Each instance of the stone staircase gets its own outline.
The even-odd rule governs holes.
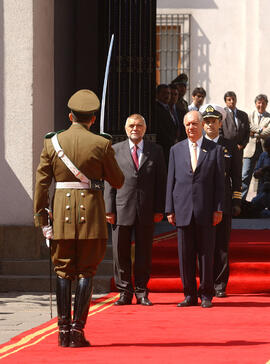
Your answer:
[[[0,292],[9,292],[13,291],[24,292],[48,292],[50,288],[50,274],[49,251],[45,244],[45,242],[40,230],[33,227],[20,227],[16,226],[12,227],[2,226],[0,229]],[[110,291],[110,282],[113,275],[112,250],[111,239],[109,239],[105,256],[101,264],[99,265],[97,273],[94,279],[94,293],[105,293]],[[52,268],[52,289],[55,290],[55,282],[56,276]]]

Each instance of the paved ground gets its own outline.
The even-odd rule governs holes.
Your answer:
[[[23,332],[39,325],[51,319],[50,312],[49,297],[49,293],[38,293],[13,292],[9,293],[0,293],[0,344],[5,343],[13,337]],[[56,307],[55,294],[52,298],[53,317],[57,317],[57,311]],[[99,297],[104,295],[94,295],[93,298]]]
[[[7,342],[11,338],[23,332],[39,325],[49,320],[50,320],[50,314],[49,297],[48,293],[28,293],[13,292],[9,293],[0,293],[0,324],[1,328],[0,333],[0,344]],[[270,229],[270,219],[233,219],[233,228],[238,229]],[[156,229],[156,233],[160,233],[168,231],[170,228],[164,220],[162,223],[158,224],[158,228]],[[55,296],[53,296],[53,317],[57,316],[56,307]],[[98,297],[103,295],[95,295],[94,298]]]

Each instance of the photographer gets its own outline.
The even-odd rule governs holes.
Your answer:
[[[262,212],[267,207],[269,211],[266,216],[270,216],[270,137],[265,140],[264,146],[265,152],[261,153],[254,172],[254,177],[259,179],[258,191],[257,196],[253,198],[252,203],[256,209]]]

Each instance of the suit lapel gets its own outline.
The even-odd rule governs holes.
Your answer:
[[[150,155],[150,144],[148,143],[144,139],[143,148],[143,149],[140,162],[139,169],[141,169],[141,168],[145,162],[146,162]]]
[[[198,161],[197,165],[197,169],[198,168],[205,158],[207,154],[209,145],[207,141],[208,140],[203,137],[203,142],[202,140],[201,148]]]
[[[190,167],[191,169],[191,157],[189,147],[188,139],[185,139],[183,142],[183,146],[182,148],[183,150],[180,155],[183,153],[183,158],[187,164],[189,169]]]
[[[123,155],[124,157],[127,161],[130,166],[130,167],[134,169],[135,167],[132,157],[129,144],[129,140],[127,139],[124,144],[123,147]]]

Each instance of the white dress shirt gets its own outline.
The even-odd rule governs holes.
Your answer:
[[[197,160],[199,160],[199,156],[201,148],[202,140],[203,140],[203,136],[201,136],[201,138],[196,141],[197,147],[196,153],[197,155]],[[192,147],[193,142],[188,139],[189,146],[190,156],[191,154],[193,149],[193,145]]]

